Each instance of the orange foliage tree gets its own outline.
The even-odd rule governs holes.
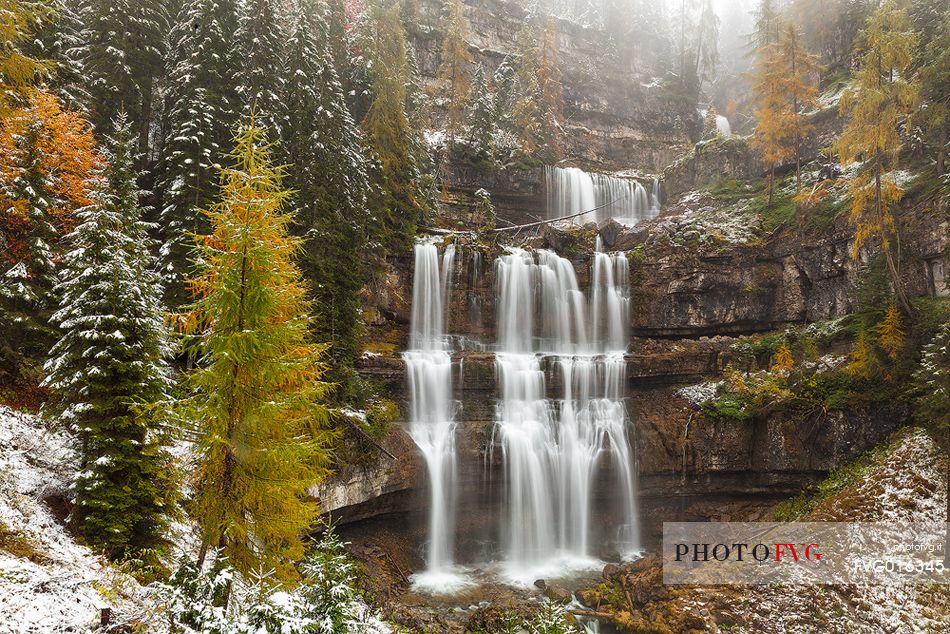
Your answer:
[[[780,32],[776,40],[763,45],[757,51],[756,72],[753,79],[753,88],[758,104],[756,113],[757,123],[753,143],[760,151],[769,170],[769,185],[768,206],[772,206],[775,167],[786,160],[794,158],[796,163],[796,194],[800,192],[802,143],[811,130],[803,111],[816,103],[817,90],[812,80],[818,69],[816,58],[805,51],[798,32],[793,24],[788,24]]]
[[[22,357],[43,354],[48,350],[52,335],[49,328],[50,295],[58,253],[60,237],[72,228],[74,210],[90,204],[88,181],[100,163],[88,124],[79,113],[64,110],[57,96],[41,90],[31,90],[23,106],[10,111],[0,125],[0,341],[0,360],[7,370]]]

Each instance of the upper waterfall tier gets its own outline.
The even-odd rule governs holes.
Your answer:
[[[545,167],[545,176],[548,219],[556,219],[586,211],[590,212],[572,220],[579,223],[598,222],[611,218],[621,223],[631,225],[655,217],[659,210],[659,183],[655,181],[650,192],[635,179],[586,172],[577,168]]]

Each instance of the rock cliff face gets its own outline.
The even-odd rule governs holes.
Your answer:
[[[563,76],[565,153],[569,162],[594,170],[607,171],[633,168],[649,172],[658,172],[678,155],[688,143],[695,116],[693,109],[667,97],[652,84],[654,79],[641,69],[654,67],[653,60],[623,60],[606,31],[581,26],[565,19],[557,22],[558,61]],[[525,19],[525,9],[517,3],[503,0],[481,0],[464,4],[470,32],[469,47],[474,62],[493,72],[505,57],[514,52],[516,37]],[[440,61],[443,35],[442,0],[423,0],[418,3],[409,35],[421,76],[428,87],[434,83]],[[437,124],[441,116],[437,108],[433,114]]]
[[[705,496],[741,497],[788,495],[868,450],[909,418],[901,405],[801,417],[778,411],[745,422],[708,420],[676,390],[681,386],[717,377],[728,364],[738,362],[732,347],[741,337],[793,324],[841,317],[852,311],[860,264],[847,253],[852,236],[845,221],[813,238],[757,240],[731,244],[717,240],[676,242],[661,238],[688,232],[675,204],[667,215],[630,229],[612,224],[565,231],[548,228],[522,241],[526,246],[555,249],[572,260],[581,288],[589,284],[590,254],[598,231],[606,244],[629,253],[633,299],[626,376],[628,404],[636,447],[639,494],[647,505]],[[494,259],[499,247],[458,247],[449,315],[449,331],[459,337],[455,376],[462,504],[483,514],[486,482],[501,482],[500,451],[490,451],[497,393],[494,354],[478,351],[495,340]],[[418,457],[402,426],[398,424],[386,444],[397,459],[381,458],[379,464],[330,483],[323,497],[343,519],[358,519],[384,513],[424,508],[426,502]],[[942,267],[948,232],[945,210],[908,210],[904,217],[905,244],[903,263],[906,285],[913,295],[947,294]],[[366,356],[360,369],[402,402],[407,399],[403,364],[397,355]],[[409,314],[408,293],[383,292],[382,313],[388,314],[388,340],[400,349],[405,345]],[[411,289],[411,261],[408,255],[395,260],[386,287]],[[558,394],[557,375],[549,367],[547,382],[551,397]],[[597,494],[610,497],[608,485]]]

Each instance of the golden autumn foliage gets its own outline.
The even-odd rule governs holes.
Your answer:
[[[895,292],[907,312],[912,312],[901,284],[894,253],[898,236],[893,210],[904,193],[891,174],[897,168],[902,144],[900,129],[917,107],[919,99],[918,88],[910,76],[918,37],[912,29],[907,13],[892,0],[887,0],[870,18],[866,29],[865,48],[860,70],[855,73],[852,85],[842,96],[839,109],[849,117],[847,127],[835,145],[842,164],[857,164],[858,168],[850,183],[852,202],[850,216],[855,228],[855,237],[850,251],[855,259],[867,242],[879,242]]]
[[[87,183],[100,164],[89,125],[79,113],[64,109],[56,96],[41,90],[31,90],[27,96],[27,102],[24,106],[11,110],[0,126],[0,224],[0,230],[8,244],[8,259],[15,261],[25,257],[23,233],[28,225],[29,208],[31,201],[17,184],[31,172],[42,179],[51,205],[44,211],[49,221],[63,233],[67,232],[73,224],[73,211],[91,203]]]
[[[892,360],[896,360],[904,344],[904,334],[902,327],[900,312],[895,304],[892,303],[886,308],[884,320],[878,325],[878,332],[880,337],[879,344],[884,353]]]
[[[31,58],[24,50],[24,45],[29,43],[32,35],[44,21],[48,20],[52,12],[50,6],[43,2],[16,0],[0,0],[0,46],[0,117],[5,116],[10,105],[21,97],[33,85],[48,74],[52,66],[51,62]]]
[[[862,378],[868,378],[872,375],[876,362],[872,345],[868,340],[867,336],[863,332],[858,335],[850,354],[851,361],[845,370],[852,376]]]
[[[304,554],[302,538],[316,516],[317,507],[306,492],[327,473],[333,432],[328,429],[328,410],[322,403],[328,388],[322,379],[326,367],[321,359],[326,346],[309,343],[310,309],[306,287],[294,259],[302,242],[288,232],[294,216],[283,209],[291,192],[281,187],[283,170],[272,165],[262,131],[252,124],[238,136],[233,167],[223,170],[220,202],[207,211],[213,233],[198,240],[199,272],[189,283],[197,299],[180,322],[189,328],[190,351],[200,363],[186,378],[193,396],[182,405],[181,421],[194,426],[189,435],[195,438],[195,467],[190,480],[195,495],[190,509],[202,536],[202,556],[216,547],[240,573],[274,569],[281,580],[293,580],[296,574],[292,563]]]
[[[771,372],[778,375],[787,376],[794,366],[794,359],[790,349],[786,343],[782,343],[776,352]]]
[[[780,32],[776,40],[763,44],[757,51],[756,69],[753,79],[753,89],[757,104],[756,116],[757,122],[753,144],[760,152],[769,170],[769,192],[768,205],[772,205],[775,166],[795,157],[796,167],[796,193],[800,192],[800,180],[802,144],[812,129],[805,116],[805,110],[816,105],[817,89],[813,81],[818,69],[816,58],[804,49],[798,32],[794,25],[788,24]]]

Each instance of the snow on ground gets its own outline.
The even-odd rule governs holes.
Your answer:
[[[794,633],[816,632],[867,633],[941,633],[950,631],[950,587],[945,585],[903,584],[864,586],[838,586],[754,587],[742,591],[733,611],[752,619],[733,631],[753,633],[771,632]],[[946,456],[941,453],[932,439],[923,430],[908,430],[900,435],[882,460],[857,483],[819,505],[804,521],[921,522],[942,521],[946,511]]]
[[[139,611],[138,598],[129,595],[129,588],[136,587],[135,582],[116,571],[88,548],[76,543],[43,500],[48,494],[65,492],[74,469],[70,438],[67,434],[47,430],[35,416],[0,406],[0,520],[2,528],[13,533],[34,552],[30,557],[16,556],[0,546],[0,634],[15,633],[86,632],[98,625],[101,607],[113,607],[115,621],[120,615]]]
[[[750,201],[744,200],[731,204],[725,204],[703,191],[691,191],[682,196],[668,207],[666,213],[655,221],[652,240],[668,239],[670,243],[682,246],[698,243],[712,245],[743,245],[758,239],[761,234],[761,221],[757,218],[751,218],[747,211]]]
[[[685,386],[677,390],[677,394],[692,404],[697,406],[701,405],[708,400],[716,396],[716,393],[720,385],[722,385],[722,381],[712,381],[695,384]]]

